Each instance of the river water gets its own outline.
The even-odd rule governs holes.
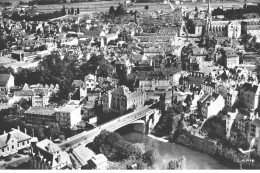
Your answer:
[[[132,132],[127,134],[122,135],[126,140],[133,143],[137,143],[137,142],[145,144],[146,148],[151,148],[155,149],[158,153],[159,157],[158,162],[155,166],[156,169],[165,169],[167,165],[170,160],[180,158],[181,156],[185,156],[186,160],[186,169],[230,169],[224,165],[207,154],[199,152],[196,151],[181,145],[173,143],[167,143],[159,141],[155,139],[153,139],[141,133],[136,132]]]

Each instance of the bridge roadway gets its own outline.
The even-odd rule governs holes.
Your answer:
[[[93,129],[88,131],[85,131],[72,137],[67,139],[68,140],[60,144],[59,145],[60,148],[63,149],[68,145],[72,147],[83,142],[84,143],[89,143],[93,142],[94,138],[98,135],[99,135],[102,130],[113,131],[114,131],[120,128],[137,120],[144,117],[144,116],[154,113],[154,110],[149,108],[152,105],[148,105],[143,108],[130,113],[114,119]]]

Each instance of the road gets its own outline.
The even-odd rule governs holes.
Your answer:
[[[155,111],[149,108],[152,105],[148,105],[143,108],[130,113],[117,118],[113,120],[99,126],[94,129],[87,131],[85,131],[79,134],[67,139],[67,141],[63,143],[59,144],[59,147],[63,149],[66,148],[67,145],[72,146],[74,146],[78,144],[80,145],[81,142],[88,143],[93,142],[94,138],[98,135],[99,135],[102,130],[114,131],[143,117],[147,115],[145,114],[151,114]]]

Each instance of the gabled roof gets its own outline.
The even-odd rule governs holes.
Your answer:
[[[78,80],[74,80],[72,84],[73,85],[71,86],[78,87],[76,88],[81,87],[85,89],[86,87],[86,83],[82,82],[84,81]]]
[[[93,157],[92,158],[91,160],[96,166],[101,164],[105,162],[107,162],[108,159],[102,154],[99,154]]]
[[[260,127],[260,120],[259,119],[255,119],[249,124],[252,124],[258,127]]]
[[[123,85],[124,86],[121,86],[115,89],[110,93],[112,94],[116,94],[125,95],[129,95],[130,93],[129,88]]]
[[[249,83],[246,83],[242,85],[241,90],[246,91],[244,92],[249,92],[256,93],[257,90],[259,86],[258,85],[254,85]]]
[[[45,139],[41,141],[36,144],[37,146],[37,147],[41,148],[41,149],[46,151],[50,153],[55,153],[53,152],[61,151],[61,148],[57,145],[53,143],[53,142],[48,139]]]
[[[24,141],[32,138],[31,137],[31,136],[28,135],[16,129],[12,129],[12,131],[8,133],[6,133],[0,136],[0,148],[2,148],[8,145],[7,144],[7,143],[10,138],[16,138],[18,142]]]

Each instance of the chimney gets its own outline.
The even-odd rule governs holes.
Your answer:
[[[18,126],[17,129],[18,130],[20,131],[20,126]]]
[[[4,130],[3,134],[6,134],[6,131]]]
[[[27,134],[27,129],[25,127],[25,132],[23,133]]]

